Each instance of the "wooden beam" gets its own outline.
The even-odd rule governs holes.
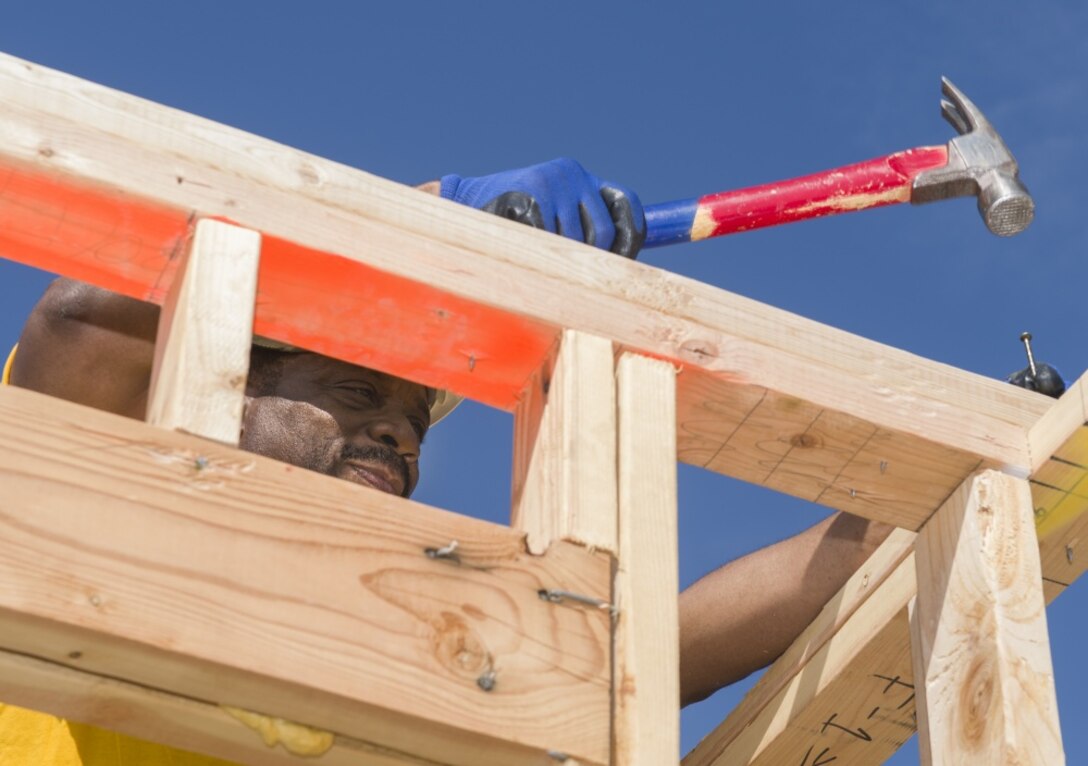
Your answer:
[[[911,637],[922,665],[913,674],[924,681],[925,705],[919,707],[920,748],[925,765],[974,764],[981,766],[1024,764],[1056,765],[1065,763],[1046,623],[1041,570],[1034,528],[1030,490],[1026,481],[986,470],[969,480],[920,532],[916,544],[918,587],[915,627]]]
[[[4,56],[0,60],[0,250],[10,257],[160,303],[176,271],[175,253],[192,215],[224,217],[264,235],[255,332],[512,409],[530,377],[543,366],[562,328],[573,326],[625,348],[679,364],[678,454],[684,460],[864,515],[916,529],[968,474],[980,465],[1026,471],[1029,458],[1024,431],[1050,404],[1044,397],[873,343],[699,283],[517,225],[216,124]],[[340,332],[348,316],[357,332]]]
[[[677,763],[680,750],[677,494],[675,425],[676,371],[671,364],[627,353],[619,359],[616,376],[618,410],[619,522],[620,544],[614,590],[617,610],[613,687],[615,720],[613,766],[662,766]]]
[[[0,650],[82,670],[84,680],[105,677],[197,700],[257,711],[421,759],[464,765],[542,761],[549,751],[562,751],[583,764],[604,764],[608,761],[611,624],[607,613],[573,604],[550,604],[538,596],[546,588],[610,599],[611,560],[573,545],[555,542],[545,556],[530,556],[516,530],[452,514],[209,442],[15,388],[0,388],[0,428],[7,436],[0,464]],[[0,699],[20,705],[22,689],[0,676]],[[458,540],[457,560],[432,558],[424,552]],[[79,680],[69,691],[76,700],[90,693]]]
[[[683,759],[684,766],[721,766],[737,764],[816,766],[823,764],[869,766],[882,763],[914,733],[912,683],[905,608],[915,592],[913,533],[898,529],[858,571],[724,721]]]
[[[5,693],[11,693],[30,709],[47,709],[66,720],[86,723],[106,730],[128,734],[191,752],[197,752],[249,766],[299,766],[300,756],[289,751],[282,742],[269,746],[258,732],[245,725],[219,705],[79,670],[72,667],[0,650],[0,675]],[[320,756],[321,766],[440,766],[439,762],[426,760],[337,734]]]
[[[1088,407],[1085,403],[1088,392],[1088,373],[1073,384],[1054,407],[1043,416],[1029,432],[1029,444],[1035,469],[1031,477],[1032,495],[1044,577],[1052,588],[1062,588],[1072,583],[1088,569],[1088,424]]]
[[[526,531],[529,550],[541,553],[555,540],[568,540],[611,553],[617,552],[616,427],[616,403],[612,343],[604,339],[567,329],[564,333],[553,364],[547,364],[533,376],[515,413],[514,463],[512,525]]]
[[[197,222],[192,240],[162,308],[148,400],[148,422],[161,427],[181,430],[238,446],[252,338],[252,324],[260,249],[260,234],[215,220],[202,219]]]

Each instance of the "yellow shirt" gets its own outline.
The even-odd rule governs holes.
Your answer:
[[[49,715],[0,703],[0,766],[234,766],[228,762],[155,744],[91,726],[68,721]],[[10,353],[4,366],[0,385],[8,385],[17,345]]]
[[[8,385],[10,381],[11,370],[14,360],[18,344],[16,344],[9,354],[3,368],[2,377],[0,377],[0,385]]]

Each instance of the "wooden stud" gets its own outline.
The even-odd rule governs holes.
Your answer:
[[[614,766],[660,766],[677,762],[679,751],[679,658],[676,439],[676,370],[671,364],[628,353],[621,355],[617,369],[619,500],[619,552],[614,590],[617,609],[613,680],[614,710]]]
[[[921,531],[916,544],[918,585],[916,630],[912,636],[921,665],[914,674],[925,687],[926,705],[917,711],[925,720],[920,727],[923,764],[937,766],[952,764],[1057,766],[1064,763],[1046,621],[1039,554],[1035,535],[1030,491],[1026,481],[992,471],[983,471],[968,480]]]
[[[190,247],[168,293],[161,312],[148,403],[147,421],[153,425],[192,433],[233,445],[238,445],[252,338],[252,327],[261,236],[256,232],[211,219],[198,220]]]
[[[515,443],[512,516],[512,525],[527,532],[529,550],[540,554],[555,540],[565,539],[614,554],[616,550],[616,415],[612,344],[605,339],[570,330],[564,332],[553,366],[542,368],[532,379],[515,414]]]

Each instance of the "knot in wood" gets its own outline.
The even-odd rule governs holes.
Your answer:
[[[790,440],[791,447],[802,449],[810,449],[822,447],[822,440],[816,435],[808,433],[795,434]]]
[[[980,659],[974,662],[963,679],[960,695],[959,715],[961,719],[960,728],[963,744],[972,749],[984,745],[988,722],[993,714],[992,708],[995,702],[993,669],[988,661]]]
[[[492,667],[492,658],[481,638],[466,622],[461,616],[445,610],[432,621],[432,644],[435,657],[442,666],[458,676],[476,678]]]

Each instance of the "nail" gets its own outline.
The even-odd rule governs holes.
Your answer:
[[[1024,343],[1031,373],[1033,377],[1037,376],[1036,366],[1031,347],[1032,333],[1025,331],[1020,334],[1020,340]]]
[[[496,673],[493,669],[487,671],[477,679],[477,684],[483,691],[488,692],[492,691],[496,684]]]

